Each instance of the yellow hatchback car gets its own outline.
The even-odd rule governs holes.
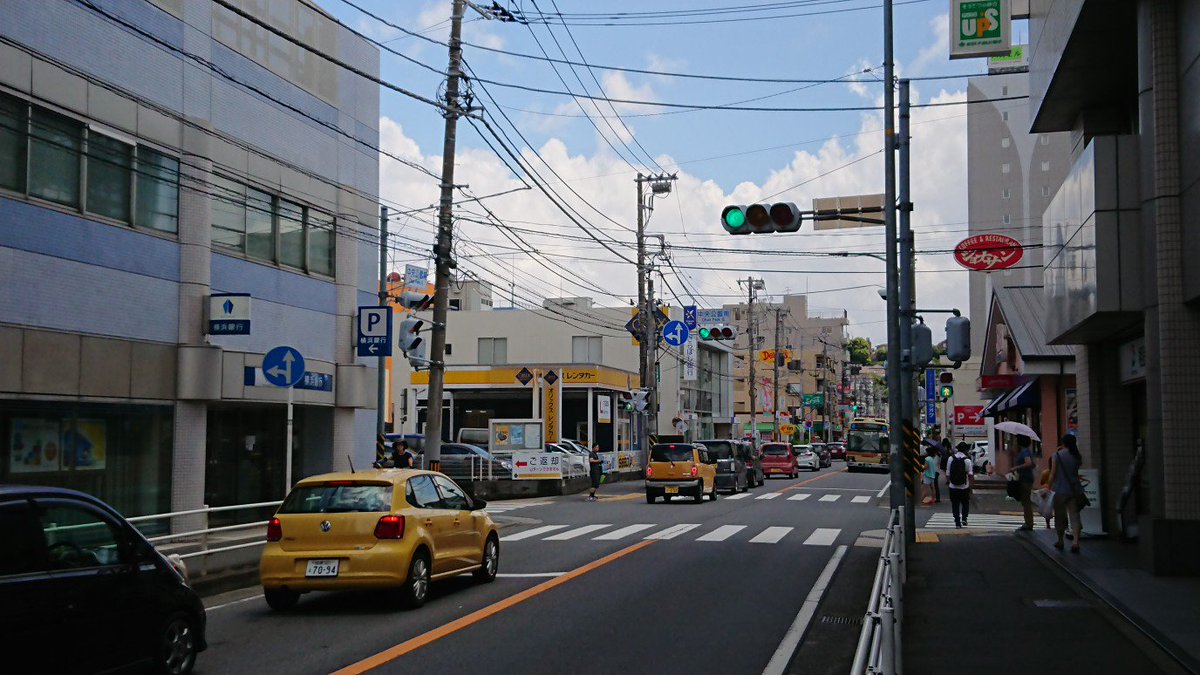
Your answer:
[[[712,501],[717,499],[716,486],[716,466],[704,445],[681,443],[661,443],[652,446],[648,465],[645,474],[646,503],[654,503],[659,496],[667,503],[673,496],[690,495],[698,504],[707,493]]]
[[[468,496],[458,485],[441,473],[404,468],[326,474],[306,478],[294,486],[268,525],[267,542],[260,560],[260,578],[267,604],[275,610],[292,609],[303,592],[378,589],[395,591],[403,605],[415,608],[424,604],[431,581],[470,572],[482,583],[495,580],[499,559],[499,540],[494,522],[483,509],[486,503]]]

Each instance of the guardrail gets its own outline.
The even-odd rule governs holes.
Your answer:
[[[878,674],[885,675],[898,675],[903,672],[902,657],[901,629],[903,609],[903,585],[906,579],[905,537],[901,509],[893,509],[890,514],[883,544],[850,675]]]
[[[204,528],[147,537],[148,542],[157,546],[161,543],[184,540],[189,544],[198,544],[201,550],[178,554],[180,559],[203,558],[212,554],[236,550],[263,545],[266,540],[261,538],[255,541],[213,548],[209,548],[209,536],[216,533],[227,532],[264,526],[266,521],[255,520],[251,522],[217,527],[209,527],[209,517],[215,513],[223,513],[247,509],[278,507],[283,501],[270,501],[257,503],[212,507],[206,505],[201,508],[167,513],[130,517],[125,520],[135,525],[163,519],[192,516],[202,516]]]

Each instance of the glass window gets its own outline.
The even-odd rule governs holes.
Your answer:
[[[236,181],[215,174],[211,176],[212,184],[211,194],[212,224],[212,242],[217,245],[229,247],[243,252],[245,245],[246,217],[245,186]]]
[[[332,216],[309,208],[307,233],[308,249],[308,271],[333,276],[335,247],[334,240],[334,220]]]
[[[408,479],[407,497],[410,504],[419,508],[442,508],[441,498],[430,476],[426,475],[421,475]]]
[[[1011,198],[1011,192],[1010,188],[1004,188],[1002,192],[1002,197],[1003,199],[1007,199]]]
[[[446,477],[435,475],[433,478],[442,497],[442,503],[445,508],[456,510],[470,510],[471,504],[470,500],[462,490],[462,489]]]
[[[1041,170],[1044,172],[1048,172],[1050,169],[1050,162],[1048,161],[1042,161],[1041,164]]]
[[[507,364],[507,338],[479,338],[478,343],[478,364]]]
[[[387,512],[391,510],[392,494],[392,485],[362,484],[348,482],[344,484],[311,485],[298,487],[293,490],[279,509],[279,513],[334,513],[357,512]]]
[[[34,528],[32,514],[26,502],[8,502],[0,505],[0,539],[5,543],[0,548],[0,576],[24,574],[43,570],[43,547],[40,541],[40,532]]]
[[[35,107],[33,111],[30,148],[29,190],[31,195],[68,206],[77,206],[79,202],[80,152],[82,125],[74,120]]]
[[[689,445],[659,444],[652,447],[650,460],[653,462],[684,462],[693,460],[693,447]]]
[[[23,101],[5,96],[0,96],[0,187],[23,193],[25,189],[26,157],[26,116],[27,104]]]
[[[137,150],[136,225],[172,233],[177,231],[179,195],[179,163],[177,159],[163,154],[140,145]]]
[[[1001,170],[1002,174],[1007,174],[1011,171],[1011,167],[1009,163],[1003,163],[1001,166]]]
[[[576,336],[572,338],[572,363],[598,363],[602,362],[602,338],[595,336]]]
[[[1004,148],[1009,148],[1011,143],[1011,142],[1010,138],[1006,137],[1005,137],[1001,139],[1001,147]]]
[[[252,188],[247,188],[246,238],[246,252],[249,256],[263,260],[273,261],[275,257],[275,241],[273,223],[273,197],[268,193]]]
[[[45,540],[50,569],[82,569],[120,564],[122,556],[119,543],[122,538],[119,527],[113,522],[96,511],[79,504],[56,500],[38,502],[38,516]]]
[[[132,177],[131,173],[133,146],[92,131],[88,138],[87,177],[87,189],[86,210],[92,213],[127,222],[130,218],[131,184]]]
[[[280,199],[278,203],[279,245],[279,261],[284,264],[303,269],[305,260],[304,221],[304,213],[302,207],[286,200]]]

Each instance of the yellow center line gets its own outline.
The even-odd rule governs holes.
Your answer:
[[[358,675],[385,664],[417,649],[472,625],[518,604],[647,546],[653,544],[656,540],[644,540],[516,594],[373,655],[336,671],[333,675]]]

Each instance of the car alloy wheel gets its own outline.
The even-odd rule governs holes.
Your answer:
[[[410,564],[409,573],[402,591],[403,604],[410,608],[420,608],[424,603],[429,589],[430,577],[429,563],[425,554],[418,552],[413,558]]]
[[[163,633],[163,641],[161,647],[160,671],[169,675],[185,675],[191,672],[196,660],[196,647],[194,635],[190,621],[182,615],[174,615],[168,623]]]
[[[498,542],[494,536],[489,536],[484,547],[481,568],[475,572],[475,578],[479,581],[487,583],[493,581],[496,577],[498,570],[499,549]]]

